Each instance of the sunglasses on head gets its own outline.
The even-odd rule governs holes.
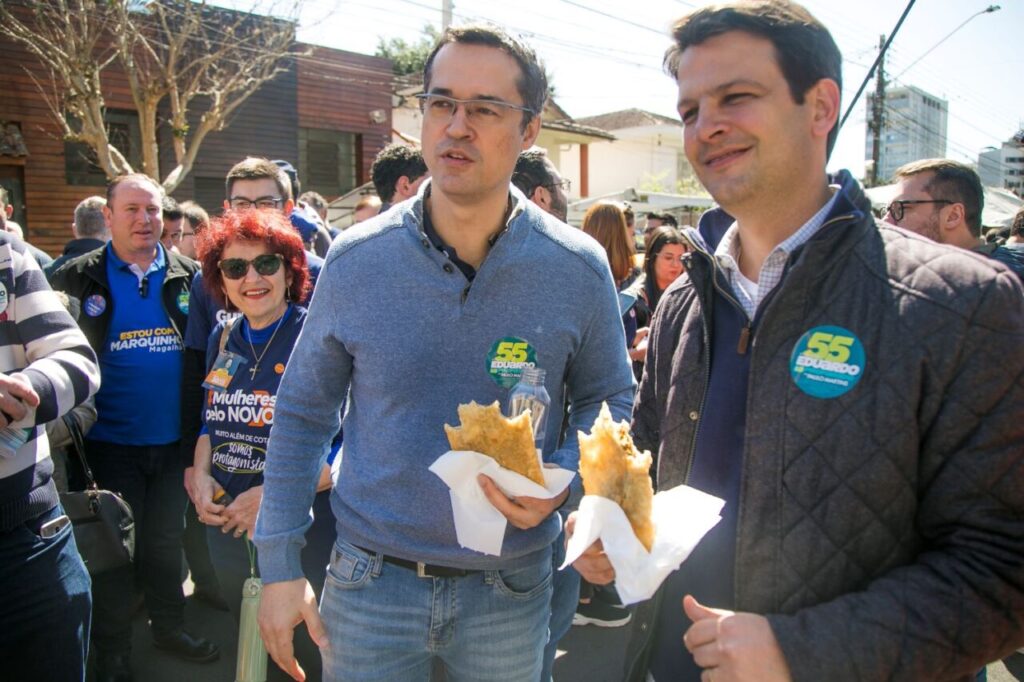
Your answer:
[[[280,254],[262,254],[251,260],[239,258],[230,258],[219,261],[218,266],[224,277],[231,280],[237,280],[245,277],[251,263],[257,274],[264,276],[271,276],[279,270],[284,260]]]

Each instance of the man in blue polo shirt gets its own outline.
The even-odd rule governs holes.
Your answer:
[[[108,187],[105,211],[112,242],[67,263],[53,277],[53,287],[79,300],[82,312],[79,323],[99,359],[104,386],[96,397],[98,420],[85,443],[88,458],[100,487],[121,491],[136,515],[137,563],[156,646],[185,659],[200,662],[213,661],[219,653],[215,645],[182,630],[184,599],[181,584],[181,532],[186,498],[182,483],[183,465],[179,456],[180,421],[178,392],[182,369],[183,341],[191,280],[198,266],[192,260],[165,251],[159,242],[162,230],[162,188],[146,175],[134,174],[117,177]],[[94,576],[94,641],[98,654],[97,680],[131,680],[130,660],[133,577],[131,568]]]

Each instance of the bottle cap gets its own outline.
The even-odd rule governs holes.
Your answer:
[[[542,385],[545,380],[546,374],[545,370],[537,367],[527,367],[522,370],[520,381],[535,385]]]

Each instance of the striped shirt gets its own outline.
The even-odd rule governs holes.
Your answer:
[[[741,281],[746,280],[739,269],[740,247],[738,224],[735,222],[729,227],[716,248],[714,255],[719,265],[728,277],[735,297],[742,306],[751,320],[755,317],[756,310],[763,300],[781,282],[789,254],[805,243],[821,229],[838,195],[839,186],[830,186],[832,196],[826,204],[795,232],[773,249],[763,263],[758,278],[753,287],[744,287]]]
[[[44,275],[23,242],[5,233],[0,233],[0,372],[7,375],[17,373],[29,382],[40,399],[39,406],[0,433],[0,531],[5,531],[52,508],[57,503],[58,495],[51,479],[53,469],[44,424],[61,416],[96,392],[99,385],[99,371],[95,356],[84,335],[49,286]],[[26,440],[13,450],[4,435],[19,431]]]

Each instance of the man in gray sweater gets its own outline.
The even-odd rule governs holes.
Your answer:
[[[292,628],[303,619],[323,652],[325,679],[426,679],[435,657],[444,663],[450,680],[537,680],[540,674],[550,609],[552,570],[551,545],[561,530],[556,508],[573,505],[582,493],[578,481],[556,499],[508,498],[485,476],[479,482],[483,494],[510,521],[499,557],[459,547],[448,488],[427,467],[449,448],[442,425],[456,423],[459,403],[504,401],[525,366],[545,369],[551,405],[543,459],[573,471],[578,465],[577,429],[589,429],[605,400],[618,420],[629,416],[633,384],[613,281],[603,252],[595,241],[543,212],[509,184],[518,154],[536,140],[547,89],[543,71],[531,49],[491,27],[461,27],[447,30],[426,62],[422,153],[432,176],[417,198],[345,232],[332,246],[313,297],[309,318],[286,369],[277,400],[256,537],[264,589],[259,621],[268,650],[281,667],[302,679],[291,650]],[[339,535],[318,614],[311,587],[302,576],[299,554],[317,476],[347,394],[343,459],[332,500]],[[560,440],[564,403],[568,404],[567,438]]]

